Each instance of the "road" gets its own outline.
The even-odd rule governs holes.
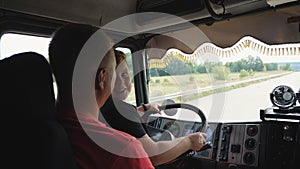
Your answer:
[[[290,73],[285,73],[281,74],[278,74],[267,76],[250,79],[248,79],[240,81],[223,84],[218,85],[208,86],[206,87],[189,90],[181,91],[182,92],[173,93],[165,95],[153,97],[150,98],[150,102],[155,102],[162,101],[167,99],[171,99],[177,97],[188,96],[194,94],[200,93],[202,92],[214,90],[221,89],[225,87],[241,84],[250,82],[255,81],[271,78],[281,76]]]
[[[194,105],[200,108],[206,115],[207,119],[211,122],[225,122],[248,121],[259,121],[259,110],[264,109],[272,105],[269,97],[271,92],[276,86],[281,85],[287,85],[291,87],[296,93],[300,87],[300,72],[296,72],[287,75],[272,79],[262,82],[239,88],[225,92],[215,94],[186,102],[186,103]],[[181,109],[175,117],[180,119],[189,120],[201,120],[195,114]]]

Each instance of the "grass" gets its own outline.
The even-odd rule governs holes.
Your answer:
[[[199,88],[229,83],[234,82],[266,76],[285,73],[283,71],[270,71],[266,72],[255,72],[253,76],[249,76],[242,78],[239,77],[239,73],[230,73],[227,80],[215,80],[212,74],[195,74],[177,75],[171,76],[155,77],[151,77],[150,86],[149,84],[150,97],[160,96],[174,93],[187,91]],[[186,101],[202,97],[216,93],[228,91],[233,89],[243,87],[245,86],[267,80],[269,79],[260,80],[244,83],[238,85],[230,86],[215,90],[207,91],[179,98],[173,98],[174,100],[179,99],[182,101]],[[135,100],[134,92],[133,90],[127,100],[131,101]]]

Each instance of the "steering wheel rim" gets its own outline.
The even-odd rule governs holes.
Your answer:
[[[195,112],[201,118],[202,122],[201,126],[195,129],[196,125],[196,123],[194,123],[193,128],[192,126],[194,132],[203,132],[205,133],[208,127],[208,123],[205,115],[202,110],[195,106],[189,104],[181,103],[171,103],[173,104],[168,104],[161,106],[157,107],[161,110],[171,109],[176,108],[182,108],[190,110]],[[188,151],[184,153],[172,161],[171,163],[176,161],[182,159],[189,157],[194,156],[196,152],[192,150],[188,150]]]
[[[208,124],[207,121],[206,117],[202,110],[195,106],[189,104],[181,103],[172,103],[174,104],[169,104],[162,106],[157,107],[161,110],[171,109],[176,108],[182,108],[190,110],[195,112],[200,118],[202,122],[201,127],[199,127],[195,129],[196,125],[195,124],[197,123],[194,123],[193,127],[192,127],[195,132],[206,132]]]

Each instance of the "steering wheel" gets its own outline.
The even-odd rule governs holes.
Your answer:
[[[175,103],[172,99],[171,102],[164,103],[162,106],[158,106],[159,110],[167,110],[164,112],[167,114],[175,115],[177,111],[175,109],[175,112],[170,112],[172,111],[169,109],[173,109],[182,108],[187,109],[195,112],[200,117],[202,122],[200,127],[196,128],[197,126],[195,122],[191,129],[195,132],[206,132],[208,126],[206,118],[202,110],[192,105],[183,103]],[[151,137],[154,141],[156,141],[173,140],[175,138],[173,134],[170,131],[166,130],[164,131],[166,132],[162,132],[161,129],[155,129],[152,127],[150,128],[152,132],[157,134],[151,134],[155,136]],[[148,117],[149,119],[150,114],[145,114],[143,117],[144,121],[147,121]],[[169,110],[169,113],[166,112]],[[158,137],[158,138],[155,137],[159,136]]]
[[[173,104],[168,104],[161,106],[157,107],[161,110],[164,110],[178,108],[182,108],[190,110],[195,112],[201,118],[202,122],[200,127],[196,128],[196,124],[195,122],[192,128],[194,132],[206,132],[208,125],[205,115],[202,110],[197,107],[194,106],[189,104],[181,103],[171,103]],[[192,150],[189,150],[178,157],[171,162],[179,161],[178,160],[193,156],[196,152]],[[207,145],[204,145],[202,149],[200,151],[204,149],[210,148],[211,147],[211,143],[207,143]]]
[[[198,132],[206,132],[207,126],[208,126],[207,121],[205,115],[202,110],[201,110],[197,107],[189,104],[181,103],[172,103],[174,104],[169,104],[162,106],[157,107],[161,110],[164,110],[178,108],[182,108],[190,110],[195,112],[200,117],[202,122],[200,127],[196,128],[196,124],[194,122],[193,128],[192,126],[193,131]]]

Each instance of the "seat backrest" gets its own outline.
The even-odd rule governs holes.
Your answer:
[[[54,96],[52,74],[48,62],[42,55],[31,52],[27,52],[14,55],[0,61],[0,108],[2,125],[1,139],[2,143],[1,150],[5,157],[2,161],[1,168],[28,168],[51,169],[76,169],[77,167],[73,159],[71,150],[67,135],[64,129],[55,119],[55,100]]]

